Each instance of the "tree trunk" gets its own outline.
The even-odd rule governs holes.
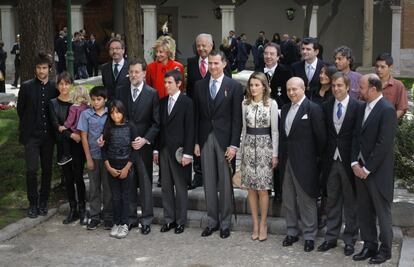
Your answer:
[[[53,59],[54,49],[52,19],[52,0],[39,0],[35,1],[19,0],[17,2],[18,21],[20,30],[20,41],[21,49],[20,53],[21,59],[21,80],[24,81],[33,78],[35,66],[35,59],[39,51],[43,51],[50,54]]]
[[[319,31],[318,36],[319,42],[329,27],[331,23],[337,14],[338,13],[339,5],[340,4],[342,0],[332,0],[331,3],[331,9],[327,17]]]
[[[124,0],[124,25],[126,38],[127,54],[129,59],[136,58],[143,58],[144,53],[143,52],[143,43],[141,25],[142,18],[141,13],[141,0]]]
[[[308,37],[309,37],[310,25],[313,8],[313,1],[309,1],[306,5],[306,13],[304,21],[304,25],[303,38]]]

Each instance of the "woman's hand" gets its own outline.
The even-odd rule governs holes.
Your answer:
[[[275,169],[277,167],[278,163],[278,157],[272,157],[272,168]]]
[[[81,141],[81,137],[80,135],[75,133],[71,133],[70,138],[76,142],[77,143],[79,143]]]

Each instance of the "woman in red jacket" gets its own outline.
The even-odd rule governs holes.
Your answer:
[[[146,83],[157,90],[159,95],[160,99],[168,95],[164,85],[164,77],[165,73],[171,70],[176,69],[181,72],[183,81],[184,81],[184,68],[182,64],[175,60],[175,55],[176,47],[175,40],[169,36],[162,36],[157,39],[153,47],[155,56],[155,61],[151,63],[147,66],[146,75]],[[184,86],[183,82],[180,87],[180,90],[183,90]]]

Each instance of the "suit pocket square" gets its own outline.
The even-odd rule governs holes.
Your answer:
[[[301,119],[303,120],[308,119],[308,115],[306,114],[304,114]]]

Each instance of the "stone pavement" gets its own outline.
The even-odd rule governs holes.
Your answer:
[[[109,232],[99,228],[94,231],[88,231],[76,223],[67,226],[61,223],[64,218],[63,214],[58,214],[49,220],[26,232],[8,241],[0,243],[0,266],[143,266],[263,266],[298,266],[302,267],[363,266],[371,266],[366,262],[358,263],[343,255],[342,241],[336,249],[323,253],[315,251],[308,253],[304,252],[302,240],[288,248],[280,246],[284,236],[271,234],[266,242],[250,241],[250,232],[233,231],[228,239],[222,240],[217,233],[207,238],[201,238],[201,228],[187,228],[183,234],[177,235],[172,232],[164,233],[159,233],[160,225],[153,225],[152,231],[148,236],[143,236],[134,229],[130,233],[126,239],[120,240],[109,237]],[[400,243],[393,244],[393,258],[381,266],[398,266]],[[359,242],[356,247],[357,252],[362,247]],[[320,237],[316,244],[322,243]]]

